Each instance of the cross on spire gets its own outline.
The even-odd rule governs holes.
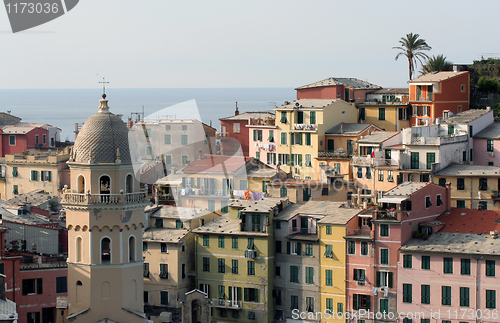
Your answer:
[[[97,83],[102,83],[103,85],[103,97],[104,99],[106,95],[105,92],[105,84],[106,84],[110,83],[105,81],[105,77],[103,77],[103,81]]]

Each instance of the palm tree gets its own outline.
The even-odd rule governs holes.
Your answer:
[[[419,34],[408,33],[410,34],[406,34],[406,38],[402,37],[399,42],[402,46],[394,47],[392,49],[399,49],[401,52],[397,54],[395,58],[396,60],[402,55],[406,56],[408,60],[409,64],[409,79],[411,80],[417,64],[417,60],[423,65],[421,58],[429,59],[428,55],[423,52],[423,51],[432,49],[426,42],[424,39],[419,39]]]
[[[445,71],[449,71],[453,70],[453,63],[449,61],[447,61],[445,56],[441,54],[442,55],[434,56],[434,55],[427,61],[425,65],[422,66],[421,74],[425,74],[433,72]]]

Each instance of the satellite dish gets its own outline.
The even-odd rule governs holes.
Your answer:
[[[295,105],[297,108],[299,105],[299,103],[297,101]]]

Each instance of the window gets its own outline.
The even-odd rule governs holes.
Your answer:
[[[181,135],[181,145],[188,145],[188,135]]]
[[[152,147],[148,145],[146,147],[146,154],[147,156],[151,156],[152,154]]]
[[[380,299],[380,312],[384,313],[388,313],[388,299]]]
[[[468,287],[460,287],[460,306],[463,307],[469,307],[469,297],[470,291]]]
[[[403,284],[403,302],[406,303],[412,303],[412,284]]]
[[[171,165],[172,163],[172,156],[170,155],[165,155],[165,161],[166,165]]]
[[[384,180],[384,171],[382,170],[378,170],[378,181],[379,181],[383,182]]]
[[[483,191],[487,190],[488,187],[487,178],[480,178],[479,181],[479,190]]]
[[[210,297],[210,285],[208,284],[200,284],[200,291],[201,291],[207,295],[207,297]]]
[[[313,267],[306,267],[305,270],[306,278],[305,280],[306,284],[313,284],[314,282],[314,272]]]
[[[443,273],[448,274],[452,274],[453,272],[453,258],[449,258],[445,257],[444,259],[443,257]]]
[[[337,313],[343,313],[343,303],[337,303]]]
[[[411,169],[419,169],[419,153],[417,152],[411,152]]]
[[[233,123],[233,132],[236,133],[240,133],[240,123]]]
[[[278,290],[273,290],[275,291],[275,295],[276,305],[281,305],[282,301],[282,295],[281,290],[277,289]]]
[[[314,312],[314,298],[312,297],[306,297],[306,311],[310,312]]]
[[[253,130],[253,141],[262,141],[262,130]]]
[[[487,140],[487,150],[488,152],[492,152],[494,151],[494,147],[493,140]]]
[[[203,257],[203,271],[205,272],[209,272],[210,270],[210,259],[207,257]]]
[[[359,120],[365,120],[366,118],[365,108],[359,108]]]
[[[166,145],[170,145],[171,143],[171,135],[169,134],[165,134],[164,137],[164,144]]]
[[[421,285],[421,303],[424,304],[430,304],[430,285]]]
[[[316,124],[316,111],[311,111],[310,114],[310,124]]]
[[[305,145],[311,146],[312,145],[311,140],[311,133],[306,133],[305,136]]]
[[[384,237],[388,237],[389,235],[389,225],[387,224],[380,224],[380,236]]]
[[[143,263],[143,277],[148,278],[149,278],[150,271],[149,270],[149,263]]]
[[[232,237],[232,249],[238,249],[238,237]]]
[[[232,274],[238,274],[238,260],[232,260]]]
[[[280,187],[280,197],[287,197],[287,188],[285,187]]]
[[[393,172],[392,170],[388,170],[388,176],[387,178],[388,182],[394,182]]]
[[[486,276],[491,277],[495,277],[495,261],[493,260],[486,260]]]
[[[275,276],[280,277],[281,275],[281,268],[280,266],[276,266],[275,269]]]
[[[180,220],[176,220],[176,228],[183,228],[183,222]]]
[[[451,305],[451,287],[449,286],[442,286],[442,305]]]
[[[219,236],[218,239],[218,247],[220,248],[224,248],[225,246],[225,237],[223,236]]]
[[[392,272],[378,271],[376,273],[376,286],[379,287],[387,287],[392,288],[393,286],[393,274]]]
[[[412,255],[404,255],[403,258],[403,268],[412,268]]]
[[[465,200],[457,200],[457,208],[463,208],[467,207],[465,205]]]
[[[291,295],[291,307],[292,311],[294,309],[298,309],[299,305],[298,296],[296,295]]]
[[[362,243],[361,241],[361,255],[368,255],[368,242],[363,241]]]
[[[15,194],[15,195],[19,194],[18,189],[18,185],[13,185],[13,194]]]
[[[431,197],[429,196],[424,197],[426,198],[426,208],[428,208],[432,206],[431,199]]]
[[[248,261],[248,273],[246,274],[253,276],[255,275],[255,261]]]
[[[41,181],[49,181],[50,183],[51,179],[51,171],[42,171],[40,172],[41,176]]]
[[[325,251],[324,256],[329,258],[333,258],[333,250],[332,245],[325,245]]]
[[[384,249],[380,249],[380,263],[383,264],[389,264],[389,249],[383,248]]]
[[[160,245],[161,253],[166,253],[168,252],[168,248],[166,243],[161,243]]]
[[[379,115],[379,120],[385,120],[385,108],[380,108],[378,109]]]
[[[276,241],[275,242],[275,252],[278,253],[282,253],[282,242],[278,240]]]
[[[356,310],[362,309],[369,310],[371,307],[371,299],[369,295],[358,294],[354,294],[353,297],[353,309]],[[360,320],[358,320],[358,323],[359,323]]]
[[[186,276],[186,264],[182,264],[181,267],[181,277],[183,280]]]
[[[169,298],[168,291],[160,291],[160,301],[161,305],[167,305],[169,304],[168,299]]]
[[[282,145],[286,145],[287,143],[287,134],[286,132],[282,132],[281,135],[281,143]]]
[[[327,235],[331,235],[332,233],[332,227],[330,226],[326,226],[326,233]]]
[[[159,277],[163,279],[168,279],[168,264],[161,264],[160,262],[160,272]]]
[[[208,210],[212,212],[215,212],[215,200],[208,200]]]
[[[286,111],[282,111],[281,113],[281,117],[280,122],[286,124],[287,122],[287,113]]]
[[[435,162],[435,153],[427,153],[427,163],[427,167],[425,168],[430,169],[432,168],[432,164],[436,163]]]
[[[225,259],[218,259],[218,273],[225,273]]]
[[[56,293],[67,293],[67,277],[56,277]]]
[[[364,285],[365,283],[366,278],[365,274],[365,270],[363,269],[354,269],[353,272],[353,280],[358,282],[358,285]]]
[[[12,173],[13,177],[18,177],[18,167],[13,167],[13,169]]]
[[[356,252],[356,242],[354,241],[348,241],[348,248],[347,253],[350,254],[355,254]]]
[[[327,298],[326,301],[326,313],[331,314],[329,315],[333,314],[333,299],[331,298]]]
[[[308,256],[312,256],[313,254],[313,247],[311,243],[306,243],[305,248],[305,255]]]
[[[28,312],[27,315],[27,323],[40,323],[40,312]]]
[[[10,135],[9,138],[9,145],[14,146],[16,145],[16,136],[14,135]]]
[[[38,179],[38,172],[33,170],[31,172],[31,181],[37,181]]]
[[[290,282],[294,283],[298,283],[299,282],[298,277],[298,266],[290,266]]]
[[[35,279],[23,279],[22,282],[22,294],[24,295],[43,294],[43,285],[42,278],[39,278]]]
[[[269,130],[269,134],[268,139],[269,142],[274,142],[274,130]]]
[[[255,247],[254,242],[254,238],[248,238],[247,243],[247,249],[254,249]]]
[[[325,270],[325,274],[326,280],[325,282],[326,286],[333,286],[333,274],[332,270]]]
[[[465,188],[465,182],[464,178],[457,178],[457,190],[464,190]]]
[[[461,275],[470,275],[470,259],[461,259]]]
[[[366,167],[366,171],[365,173],[366,179],[371,179],[371,171],[370,167]]]
[[[357,167],[357,176],[358,178],[362,178],[363,177],[362,172],[362,167]]]
[[[496,307],[496,290],[486,290],[486,308],[489,309],[495,309]]]
[[[428,270],[430,270],[430,256],[422,256],[421,259],[421,269]]]
[[[254,288],[244,288],[244,301],[249,302],[254,302],[258,303],[259,301],[258,289]]]
[[[188,163],[188,159],[187,155],[182,155],[181,158],[181,163],[182,165],[186,165]]]
[[[209,247],[209,235],[203,235],[203,246],[205,247]]]

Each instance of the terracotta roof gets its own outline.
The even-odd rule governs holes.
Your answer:
[[[253,157],[234,156],[212,155],[205,155],[201,160],[199,159],[193,162],[183,169],[183,172],[205,172],[209,173],[220,172],[233,173],[240,169],[253,159]]]
[[[434,72],[423,75],[417,78],[413,79],[409,81],[410,85],[412,83],[433,82],[437,82],[451,78],[455,77],[462,74],[469,73],[466,71],[459,72],[447,71],[442,71],[440,72]]]
[[[334,86],[338,86],[343,85],[356,89],[364,89],[368,90],[379,89],[382,87],[372,84],[368,82],[354,78],[343,78],[331,77],[326,79],[319,81],[306,85],[298,87],[295,90],[320,87]]]
[[[445,226],[439,232],[448,232],[469,233],[478,234],[476,233],[488,234],[493,230],[500,230],[500,211],[467,209],[462,209],[452,208],[451,211],[442,214],[435,220],[444,222]]]

